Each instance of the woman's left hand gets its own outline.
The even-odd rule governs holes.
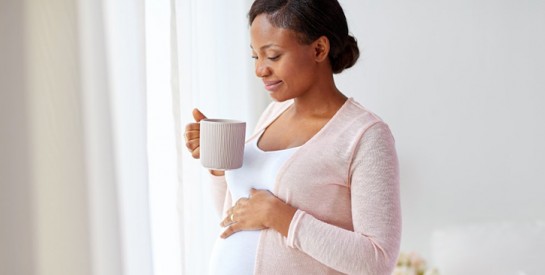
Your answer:
[[[261,190],[251,189],[249,198],[242,198],[237,201],[235,205],[227,211],[227,217],[221,222],[221,226],[228,228],[221,234],[221,238],[226,238],[237,232],[245,230],[260,230],[270,228],[278,229],[276,228],[279,223],[275,223],[276,221],[289,219],[288,228],[296,209],[288,205],[268,191],[266,190]]]

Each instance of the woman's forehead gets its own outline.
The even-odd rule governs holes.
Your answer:
[[[251,44],[250,47],[255,50],[264,50],[265,48],[278,47],[286,47],[290,45],[296,41],[296,35],[294,31],[287,29],[274,26],[269,20],[265,14],[261,14],[255,18],[250,27]]]

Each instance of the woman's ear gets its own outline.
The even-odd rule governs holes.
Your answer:
[[[315,59],[317,62],[321,62],[325,60],[327,60],[330,49],[330,45],[329,40],[326,36],[321,36],[313,42],[313,46],[315,53]]]

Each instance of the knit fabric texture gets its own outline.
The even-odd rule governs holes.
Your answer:
[[[323,128],[295,152],[280,169],[272,193],[285,202],[298,209],[291,222],[287,238],[272,229],[261,230],[257,252],[254,274],[346,274],[391,275],[398,255],[401,235],[401,215],[399,185],[399,168],[394,139],[388,125],[350,97]],[[213,198],[218,212],[222,217],[234,203],[226,186],[225,177],[212,176]],[[273,102],[266,109],[257,124],[254,135],[249,138],[248,142],[254,139],[292,104],[291,100],[283,102]]]

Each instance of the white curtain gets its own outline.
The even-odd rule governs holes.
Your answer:
[[[147,102],[148,132],[149,188],[154,275],[181,275],[181,249],[179,239],[179,227],[177,209],[177,190],[178,182],[176,141],[180,138],[176,135],[174,118],[180,115],[174,113],[171,83],[176,78],[172,78],[172,67],[174,63],[171,56],[171,21],[173,20],[170,0],[151,0],[146,2],[146,42]]]
[[[89,274],[112,275],[152,275],[152,266],[147,177],[144,32],[144,1],[114,0],[93,1],[79,0],[20,0],[22,1],[0,1],[2,41],[0,59],[12,76],[1,81],[0,88],[2,95],[2,153],[0,157],[3,177],[0,191],[2,202],[1,221],[10,226],[0,231],[0,274],[56,275]],[[14,159],[18,160],[8,170],[17,171],[4,174],[4,165]],[[17,123],[7,123],[8,128],[3,127],[10,117],[16,117]],[[4,22],[17,27],[10,30]],[[20,107],[4,109],[4,105]],[[4,151],[4,144],[10,150]]]
[[[249,29],[246,15],[252,1],[248,0],[225,1],[221,0],[204,1],[198,0],[172,0],[173,14],[173,60],[173,94],[178,139],[178,170],[179,176],[178,202],[180,217],[180,235],[182,251],[183,274],[207,274],[209,257],[214,241],[220,235],[219,218],[214,212],[209,192],[208,172],[202,168],[197,160],[192,159],[186,148],[182,137],[184,125],[193,121],[191,110],[197,107],[208,117],[240,119],[247,121],[249,133],[255,124],[259,115],[268,103],[268,95],[260,86],[254,75],[253,62],[249,45]]]
[[[152,274],[152,257],[148,195],[148,172],[146,148],[146,98],[144,0],[119,0],[89,1],[79,0],[80,37],[87,40],[81,41],[82,53],[82,68],[87,69],[82,72],[83,88],[86,125],[89,134],[98,133],[104,142],[100,148],[92,148],[97,140],[89,138],[86,147],[88,151],[90,201],[92,238],[95,274]],[[110,196],[110,209],[104,206],[104,198]],[[119,246],[119,257],[110,251]],[[118,264],[112,264],[111,258],[119,260]],[[106,226],[113,227],[117,225],[115,229],[104,230]],[[119,245],[112,242],[117,235]],[[102,175],[110,175],[105,180]],[[98,115],[102,111],[110,116],[104,114]],[[105,51],[98,50],[103,46]],[[104,26],[101,31],[98,26]],[[105,153],[100,156],[97,152]]]

